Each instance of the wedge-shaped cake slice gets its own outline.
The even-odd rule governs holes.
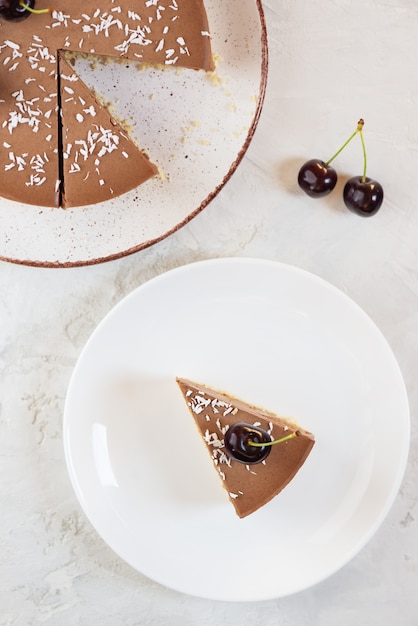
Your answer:
[[[62,133],[62,147],[59,151],[62,156],[61,168],[62,194],[61,204],[64,208],[97,203],[122,194],[140,185],[150,178],[157,174],[157,168],[149,159],[133,142],[104,106],[99,103],[68,62],[60,55],[59,65],[60,71],[59,85],[60,89],[60,102]]]
[[[176,378],[189,410],[193,417],[199,431],[230,500],[238,516],[242,518],[254,512],[271,500],[292,480],[307,458],[314,444],[314,436],[291,421],[280,417],[268,411],[250,405],[227,394],[182,378]],[[238,423],[242,423],[258,427],[266,431],[272,440],[281,439],[290,435],[285,441],[269,446],[270,452],[262,462],[248,464],[232,458],[225,447],[225,438],[229,429]]]

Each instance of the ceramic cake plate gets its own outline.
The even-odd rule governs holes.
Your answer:
[[[163,70],[147,67],[138,70],[137,63],[111,63],[106,65],[79,59],[76,63],[76,70],[87,85],[112,105],[112,113],[128,125],[133,139],[147,151],[162,173],[129,193],[101,204],[64,210],[36,207],[1,199],[0,214],[0,259],[32,265],[49,266],[69,266],[91,264],[120,257],[152,245],[180,228],[208,204],[231,176],[246,152],[256,127],[262,107],[267,76],[267,34],[260,0],[243,0],[238,4],[232,0],[206,0],[205,4],[212,36],[212,48],[217,61],[217,70],[212,77],[200,71],[171,68]]]
[[[354,557],[380,527],[398,491],[406,465],[409,443],[409,408],[404,383],[392,350],[374,323],[351,299],[331,285],[306,271],[269,261],[245,259],[217,259],[179,267],[142,285],[117,305],[98,326],[80,356],[69,387],[64,415],[64,446],[69,475],[84,512],[103,540],[127,563],[150,578],[183,593],[219,600],[263,600],[285,596],[308,588],[333,574]],[[176,384],[176,376],[188,377],[295,420],[315,434],[316,446],[293,481],[272,501],[245,519],[237,518]]]

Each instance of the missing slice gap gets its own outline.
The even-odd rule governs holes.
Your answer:
[[[64,182],[64,159],[63,136],[62,102],[61,87],[61,81],[60,62],[62,51],[58,49],[57,54],[57,99],[58,113],[57,117],[58,123],[58,137],[58,176],[57,203],[59,207],[63,207],[65,195]]]

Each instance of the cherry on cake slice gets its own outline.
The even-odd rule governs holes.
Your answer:
[[[313,434],[301,428],[292,421],[283,418],[263,409],[255,407],[225,393],[183,378],[176,378],[177,382],[190,412],[194,419],[199,432],[221,481],[238,516],[243,518],[255,512],[270,501],[291,482],[306,460],[315,442]]]
[[[60,55],[59,63],[60,73],[60,102],[62,133],[62,160],[61,164],[62,192],[61,205],[65,208],[97,203],[122,194],[137,187],[158,173],[158,169],[149,159],[133,142],[104,106],[100,104],[62,55]]]

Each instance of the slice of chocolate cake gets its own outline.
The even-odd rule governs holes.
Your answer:
[[[62,131],[62,195],[60,205],[65,208],[102,202],[113,196],[127,191],[138,186],[156,174],[158,170],[141,150],[136,146],[117,122],[104,107],[99,104],[92,93],[78,76],[65,59],[61,57],[59,62],[60,72],[59,88]]]
[[[277,495],[292,480],[307,458],[314,444],[314,436],[291,421],[280,417],[270,412],[248,404],[227,394],[182,378],[177,378],[177,382],[190,411],[230,500],[238,516],[242,518],[258,510]]]

